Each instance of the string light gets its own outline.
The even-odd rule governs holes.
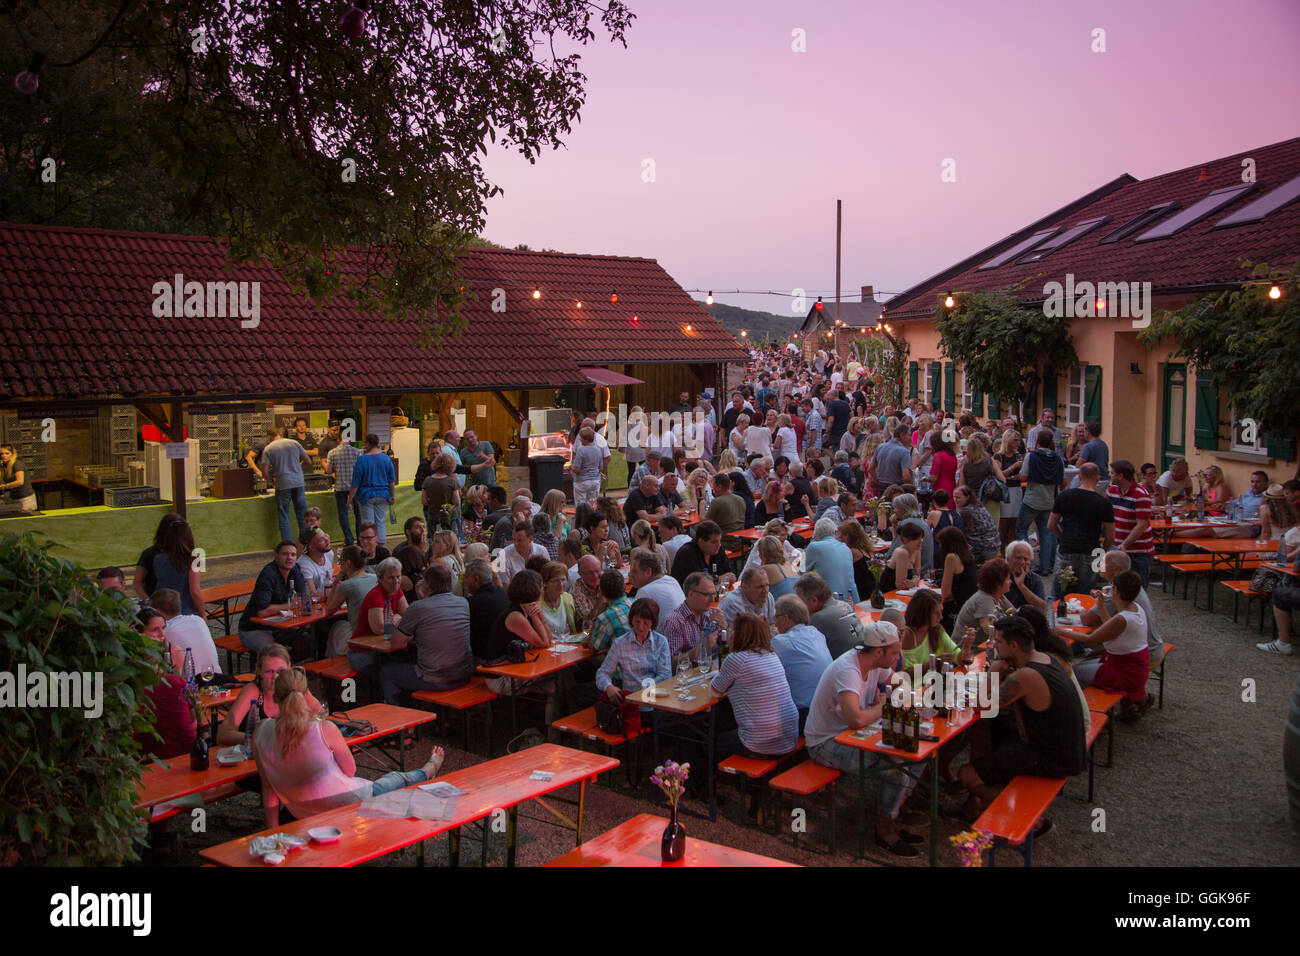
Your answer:
[[[618,296],[616,292],[612,292],[610,298],[611,303],[618,303]]]
[[[693,330],[693,327],[690,323],[685,326],[685,331],[690,334]]]
[[[1270,299],[1277,300],[1281,298],[1282,292],[1278,285],[1273,285],[1269,290],[1268,294]]]
[[[709,291],[706,297],[706,305],[712,306],[714,302],[713,295],[711,291]]]
[[[1104,312],[1106,307],[1106,302],[1103,298],[1098,298],[1095,302],[1095,307],[1097,312]]]
[[[338,27],[341,33],[350,40],[360,39],[364,31],[366,15],[370,8],[370,0],[352,0],[351,7],[339,18]]]
[[[948,295],[945,299],[944,303],[945,307],[950,309],[954,307],[955,303],[955,299],[952,295]]]
[[[579,300],[576,304],[576,308],[580,309],[583,308],[583,303]]]
[[[822,311],[823,309],[822,297],[819,296],[814,306],[817,311]]]
[[[540,289],[535,288],[532,293],[533,300],[537,300],[541,298],[541,294]]]

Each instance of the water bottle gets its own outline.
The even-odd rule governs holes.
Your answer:
[[[395,627],[394,615],[390,600],[386,599],[383,611],[383,618],[384,638],[387,643],[392,640]]]
[[[298,597],[296,589],[296,583],[291,580],[288,597],[288,605],[290,613],[296,615],[298,611]]]
[[[248,714],[244,724],[244,737],[243,748],[246,758],[251,759],[253,755],[253,735],[258,719],[259,706],[256,699],[250,703]]]
[[[193,682],[196,674],[196,666],[194,661],[192,649],[186,647],[182,668],[182,678],[187,683]]]
[[[1054,631],[1057,625],[1056,610],[1056,601],[1047,600],[1046,617],[1047,624],[1049,631]]]

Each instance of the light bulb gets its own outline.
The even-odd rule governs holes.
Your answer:
[[[39,86],[39,73],[46,59],[43,53],[35,52],[27,69],[17,75],[14,82],[15,89],[22,94],[30,96],[36,92]]]
[[[617,303],[618,299],[617,292],[612,293],[610,299],[611,303]]]
[[[364,31],[366,15],[370,8],[370,0],[352,0],[350,8],[340,18],[338,22],[339,29],[346,38],[354,40],[360,38]]]
[[[1280,299],[1282,293],[1280,287],[1274,284],[1270,289],[1268,294],[1271,299],[1275,300]]]
[[[583,305],[581,301],[576,302],[576,308],[580,309],[584,306]]]
[[[944,304],[948,308],[953,308],[955,304],[955,300],[953,296],[950,295],[946,297]]]
[[[535,288],[533,291],[532,296],[535,300],[540,299],[541,295],[540,290]]]
[[[706,297],[706,305],[712,305],[714,301],[713,296],[711,291],[709,291]]]

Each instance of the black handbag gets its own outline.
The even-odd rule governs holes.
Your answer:
[[[516,639],[510,642],[506,648],[505,656],[508,663],[516,664],[536,661],[538,657],[537,653],[529,658],[529,652],[531,649],[531,645],[524,641]]]
[[[596,712],[597,724],[602,731],[613,736],[621,736],[625,734],[625,723],[621,705],[611,704],[607,699],[601,698],[596,705]]]

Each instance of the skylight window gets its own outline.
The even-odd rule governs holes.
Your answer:
[[[1040,231],[984,263],[977,271],[982,271],[995,268],[1006,263],[1032,249],[1049,237],[1059,232],[1059,227],[1052,228]]]
[[[1216,228],[1255,222],[1259,221],[1294,201],[1300,197],[1300,175],[1288,182],[1249,203],[1217,223]]]
[[[1110,217],[1099,217],[1078,223],[1060,234],[1044,242],[1019,261],[1023,263],[1038,261],[1055,251],[1063,247],[1096,228],[1106,221]]]
[[[1213,191],[1209,195],[1139,236],[1135,240],[1139,242],[1169,237],[1190,226],[1237,199],[1246,192],[1254,188],[1254,184],[1249,183],[1226,187]]]
[[[1177,200],[1154,205],[1129,222],[1113,231],[1100,239],[1098,244],[1112,243],[1124,239],[1149,225],[1170,211],[1179,207]]]

